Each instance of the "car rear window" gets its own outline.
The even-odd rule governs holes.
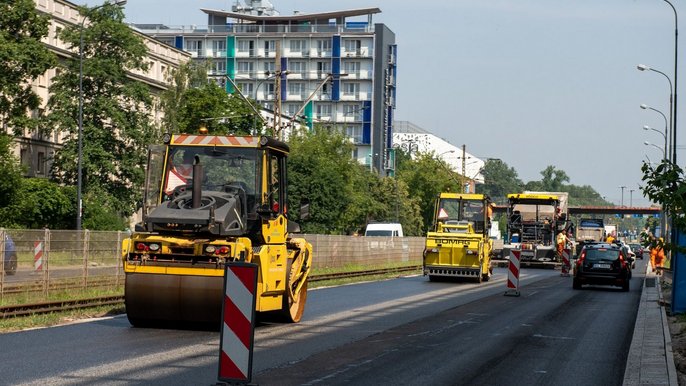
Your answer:
[[[613,249],[600,248],[596,249],[587,249],[586,252],[585,259],[592,261],[613,261],[618,259],[620,254],[619,250]]]

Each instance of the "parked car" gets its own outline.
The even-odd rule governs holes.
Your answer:
[[[645,251],[643,246],[641,244],[635,243],[630,243],[629,245],[632,249],[638,259],[643,259],[643,255]]]
[[[16,248],[14,242],[10,236],[5,233],[5,243],[4,248],[5,252],[4,257],[4,270],[7,275],[15,275],[17,268],[17,257]]]
[[[630,262],[627,253],[620,244],[598,243],[593,244],[585,244],[574,267],[573,280],[573,289],[581,289],[583,285],[603,285],[618,286],[624,291],[629,291],[631,272]]]

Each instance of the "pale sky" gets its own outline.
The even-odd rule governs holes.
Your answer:
[[[566,172],[572,184],[592,186],[609,201],[619,204],[622,198],[620,186],[624,186],[624,205],[648,205],[637,188],[641,181],[640,163],[647,157],[654,162],[663,157],[660,149],[644,145],[644,140],[664,147],[664,138],[658,133],[641,129],[646,125],[664,131],[665,122],[659,113],[638,108],[642,103],[659,110],[669,117],[669,84],[663,76],[652,71],[640,72],[635,67],[641,63],[662,71],[674,81],[674,12],[663,0],[455,0],[417,1],[395,0],[271,0],[283,16],[294,12],[308,13],[356,8],[378,7],[383,12],[374,16],[374,23],[384,23],[395,33],[398,46],[398,79],[396,119],[409,121],[458,146],[466,144],[467,151],[481,158],[499,158],[516,169],[522,181],[541,180],[540,171],[550,164]],[[129,0],[125,7],[127,22],[206,26],[207,18],[200,8],[229,9],[235,1]],[[678,164],[685,164],[686,131],[677,131]],[[679,46],[679,67],[684,69],[684,38],[682,34]],[[673,0],[676,9],[686,22],[686,7],[681,1]],[[679,109],[677,125],[686,129],[686,111]],[[685,90],[678,106],[684,106]]]

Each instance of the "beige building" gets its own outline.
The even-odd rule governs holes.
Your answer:
[[[190,54],[160,42],[134,30],[138,34],[143,38],[148,49],[148,58],[150,67],[146,73],[137,71],[130,73],[131,78],[138,80],[148,85],[155,95],[167,88],[165,74],[171,69],[176,68],[182,63],[190,59]],[[52,157],[62,142],[61,134],[55,133],[48,136],[26,130],[22,135],[16,137],[15,154],[27,168],[26,177],[46,177],[50,169]],[[70,50],[68,46],[57,38],[58,31],[70,25],[80,24],[83,20],[78,11],[77,5],[67,1],[59,0],[35,0],[36,8],[39,12],[49,15],[51,19],[48,36],[43,39],[44,44],[61,59],[78,55],[78,50]],[[41,97],[44,107],[49,97],[48,89],[58,69],[52,68],[33,82],[33,89]],[[160,111],[153,111],[154,119],[160,119]],[[33,111],[32,114],[37,115],[40,111]]]

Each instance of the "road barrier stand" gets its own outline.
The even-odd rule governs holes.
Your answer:
[[[508,270],[507,290],[504,295],[507,296],[520,296],[519,287],[520,260],[521,254],[521,249],[511,249],[510,252]]]
[[[570,277],[570,260],[571,250],[569,249],[564,249],[562,252],[562,261],[561,272],[560,276],[565,277]]]
[[[258,264],[234,262],[236,263],[226,263],[224,277],[224,300],[222,310],[223,322],[221,328],[218,381],[231,384],[247,384],[251,382],[255,319]]]
[[[42,271],[43,265],[43,243],[40,241],[35,241],[34,246],[34,271],[39,272],[37,271]]]

